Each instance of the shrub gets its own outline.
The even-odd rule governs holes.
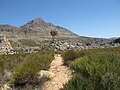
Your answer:
[[[64,65],[70,66],[69,65],[70,63],[76,59],[81,57],[90,56],[90,55],[103,52],[103,53],[106,52],[112,52],[120,56],[120,47],[115,47],[111,48],[103,48],[91,49],[78,51],[74,51],[70,50],[68,51],[62,52],[62,56],[64,60]]]
[[[75,72],[75,75],[80,75],[77,78],[82,78],[89,84],[93,86],[93,90],[118,90],[120,89],[119,85],[120,81],[119,82],[120,78],[119,80],[120,74],[120,58],[119,54],[118,54],[114,52],[100,52],[96,53],[86,56],[82,58],[79,58],[75,60],[73,60],[70,64],[71,70],[72,68]],[[73,78],[68,84],[65,85],[65,88],[66,88],[66,85],[70,88],[77,87],[76,84],[73,84],[74,80]],[[80,89],[80,86],[82,88],[82,86],[81,86],[80,85],[79,89],[70,89],[71,90],[87,90],[87,89]],[[78,83],[82,82],[78,80],[77,83]],[[114,73],[112,74],[106,74],[108,73]],[[69,90],[67,89],[66,89],[64,90]],[[76,78],[76,76],[74,77]],[[113,80],[114,79],[116,80]],[[108,84],[110,85],[107,85]]]
[[[102,90],[120,90],[120,76],[117,75],[117,73],[106,73],[106,74],[102,76],[101,80],[101,84]]]
[[[9,55],[11,54],[5,55],[0,55],[0,61],[2,59],[3,60],[5,64],[4,65],[4,69],[10,70],[10,71],[15,68],[16,68],[16,67],[20,62],[24,61],[24,60],[28,54],[20,53],[22,54],[17,54]]]
[[[75,59],[76,59],[76,55],[74,51],[70,50],[71,51],[66,51],[62,54],[63,60],[64,58],[64,63],[65,65],[69,65],[69,63]]]
[[[47,55],[32,54],[30,54],[26,59],[25,61],[20,64],[14,69],[12,73],[13,73],[13,77],[11,78],[13,78],[13,82],[15,85],[16,86],[23,86],[27,84],[35,86],[33,85],[37,85],[35,84],[39,83],[37,79],[38,72],[43,69],[48,69],[53,58],[53,56]]]

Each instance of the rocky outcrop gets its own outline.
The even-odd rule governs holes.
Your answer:
[[[1,84],[0,90],[14,90],[8,85],[10,84],[3,84],[2,86]]]
[[[118,38],[113,41],[115,43],[120,43],[120,38]]]
[[[42,70],[37,74],[39,75],[38,79],[44,78],[45,77],[50,79],[51,78],[55,76],[55,74],[53,72],[44,70]]]
[[[1,34],[0,35],[0,52],[7,52],[5,51],[9,52],[12,48],[13,49],[10,43],[6,37],[5,35]]]

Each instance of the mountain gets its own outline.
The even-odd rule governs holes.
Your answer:
[[[10,43],[13,48],[18,48],[30,46],[28,47],[36,47],[36,46],[43,49],[44,47],[44,49],[48,48],[52,48],[54,45],[50,42],[52,41],[52,37],[50,33],[52,30],[56,30],[58,34],[58,36],[56,38],[57,42],[55,47],[58,49],[62,50],[75,48],[76,49],[81,49],[81,47],[84,48],[90,46],[89,48],[97,47],[101,45],[105,45],[105,43],[109,43],[110,40],[106,39],[96,38],[92,38],[88,37],[80,36],[74,33],[69,30],[59,26],[56,26],[51,23],[46,22],[40,18],[35,18],[37,19],[32,20],[25,24],[20,26],[21,27],[10,26],[12,25],[6,25],[0,24],[0,33],[6,36],[7,39]]]
[[[19,27],[12,26],[8,25],[2,25],[1,23],[0,28],[0,33],[3,34],[4,34],[8,37],[12,39],[17,39],[15,40],[20,39],[34,39],[42,41],[41,40],[51,39],[50,31],[52,30],[56,30],[58,33],[58,37],[61,38],[75,38],[79,37],[78,35],[71,32],[71,31],[59,26],[56,26],[51,23],[48,23],[39,18],[37,18],[33,20],[28,22],[28,23],[25,24]]]
[[[24,32],[26,35],[31,35],[29,36],[33,35],[37,36],[35,35],[39,36],[36,38],[40,37],[38,38],[51,38],[50,31],[52,30],[56,30],[57,31],[60,38],[75,38],[79,36],[66,29],[62,27],[53,25],[52,23],[47,23],[41,19],[39,18],[37,18],[35,19],[31,21],[30,21],[24,25],[20,26],[20,30]]]
[[[48,23],[41,19],[42,18],[37,18],[33,20],[32,20],[25,24],[20,26],[21,27],[17,27],[9,25],[0,24],[0,34],[1,34],[5,35],[8,40],[10,41],[13,46],[16,45],[14,46],[21,45],[32,44],[36,45],[35,43],[39,44],[39,42],[43,41],[47,41],[45,40],[49,41],[52,40],[52,36],[50,34],[51,30],[55,30],[59,33],[58,34],[57,38],[59,38],[59,40],[75,39],[79,37],[80,36],[74,33],[69,30],[62,27],[53,25],[52,23]]]

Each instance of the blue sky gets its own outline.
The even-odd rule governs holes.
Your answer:
[[[35,18],[41,18],[47,22],[50,22],[56,25],[58,25],[66,28],[72,31],[73,32],[78,34],[82,36],[101,37],[101,38],[112,37],[120,36],[120,0],[0,0],[0,24],[9,24],[14,26],[18,26],[22,25]]]

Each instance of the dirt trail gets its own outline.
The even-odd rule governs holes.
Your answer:
[[[55,72],[55,76],[53,77],[48,81],[44,84],[43,89],[44,90],[61,90],[59,89],[63,88],[63,84],[67,83],[68,81],[71,77],[71,72],[72,72],[68,67],[64,66],[63,65],[63,60],[61,56],[62,55],[56,55],[55,54],[54,59],[51,64],[49,71],[53,72],[54,74]]]

